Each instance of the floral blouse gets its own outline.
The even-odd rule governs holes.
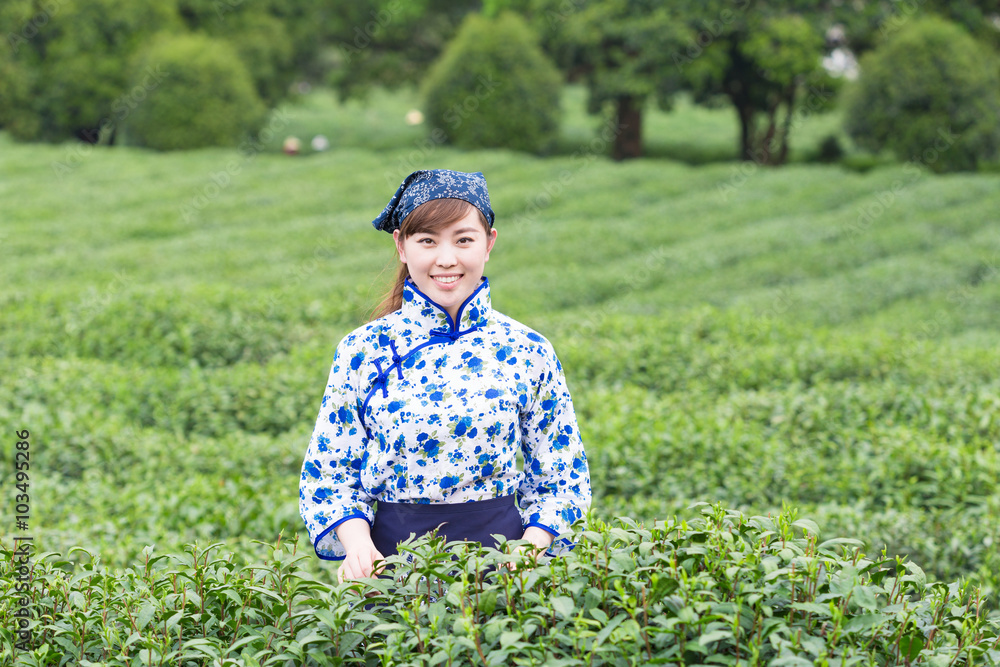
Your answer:
[[[401,309],[366,324],[346,336],[337,347],[322,404],[304,460],[300,484],[300,512],[319,558],[341,560],[346,554],[333,528],[349,519],[359,517],[374,522],[374,502],[455,503],[484,500],[516,493],[523,524],[559,535],[587,511],[591,498],[589,470],[562,368],[550,343],[538,333],[491,308],[488,280],[484,277],[475,292],[460,306],[457,326],[445,309],[423,294],[409,278],[405,284]],[[517,470],[517,452],[523,454],[523,471]],[[553,543],[556,552],[568,543]]]

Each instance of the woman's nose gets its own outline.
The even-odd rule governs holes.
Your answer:
[[[455,252],[450,246],[444,245],[439,247],[435,262],[440,266],[447,267],[453,266],[456,262]]]

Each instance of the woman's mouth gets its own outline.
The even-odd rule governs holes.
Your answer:
[[[453,285],[459,281],[462,276],[460,275],[441,275],[437,276],[432,276],[432,278],[437,285],[444,287],[449,287]]]

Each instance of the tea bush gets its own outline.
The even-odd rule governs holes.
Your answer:
[[[536,560],[509,554],[521,541],[503,543],[497,551],[427,536],[403,545],[401,555],[389,557],[383,578],[329,585],[300,570],[295,549],[278,543],[265,561],[241,564],[212,546],[188,545],[182,553],[157,555],[148,547],[137,567],[110,570],[95,559],[70,577],[59,554],[41,554],[35,566],[28,601],[39,613],[29,626],[37,647],[21,656],[21,665],[32,666],[74,664],[357,665],[521,664],[544,665],[716,664],[783,665],[974,665],[1000,662],[1000,623],[986,619],[978,594],[960,585],[929,582],[919,567],[903,559],[862,554],[855,540],[820,540],[815,525],[788,510],[774,517],[748,516],[716,506],[690,522],[666,521],[646,527],[628,519],[580,521],[574,531],[575,549],[564,555]],[[0,582],[0,658],[10,660],[16,638],[10,630],[21,597],[14,590],[13,568],[6,567]],[[12,562],[12,548],[1,545],[4,562]]]
[[[871,562],[905,560],[873,568],[928,578],[905,600],[918,628],[928,626],[921,600],[947,621],[990,631],[1000,589],[1000,352],[994,327],[1000,302],[1000,248],[995,231],[1000,180],[975,175],[937,176],[890,166],[860,177],[833,167],[795,166],[778,173],[760,169],[721,199],[719,185],[733,184],[734,165],[685,166],[660,159],[613,165],[594,155],[539,159],[508,151],[469,153],[438,145],[434,160],[488,174],[502,232],[488,267],[496,308],[547,335],[560,355],[574,400],[594,482],[594,534],[605,520],[628,534],[608,549],[673,555],[672,547],[651,546],[653,527],[680,526],[678,569],[659,567],[704,612],[684,646],[719,651],[716,660],[745,663],[755,646],[762,664],[845,662],[807,656],[816,639],[805,615],[772,605],[775,639],[699,639],[733,619],[710,618],[711,605],[742,600],[740,628],[765,617],[729,586],[790,585],[791,569],[766,580],[767,571],[733,560],[751,554],[763,533],[741,536],[738,516],[807,517],[827,536],[848,536]],[[293,536],[281,558],[304,583],[291,614],[327,606],[371,638],[338,631],[341,649],[310,639],[303,647],[361,662],[364,649],[389,661],[479,662],[476,636],[487,657],[509,651],[512,664],[579,659],[573,651],[594,651],[594,663],[649,662],[643,632],[654,654],[672,650],[664,627],[681,639],[674,608],[632,621],[627,605],[594,607],[557,572],[535,581],[557,592],[523,604],[533,615],[505,620],[507,589],[498,590],[494,616],[480,616],[475,635],[454,632],[460,609],[439,595],[419,612],[420,641],[435,651],[401,656],[417,639],[415,631],[376,627],[414,613],[374,582],[381,607],[365,609],[358,586],[334,587],[335,566],[314,557],[298,516],[297,479],[337,340],[360,323],[381,285],[371,286],[392,245],[366,225],[401,179],[385,166],[408,170],[413,148],[391,147],[417,137],[392,130],[411,103],[397,97],[366,120],[384,151],[355,148],[314,153],[304,160],[262,152],[190,222],[177,212],[237,152],[217,149],[162,154],[125,147],[81,155],[55,188],[51,169],[73,146],[18,146],[0,131],[0,191],[4,204],[0,248],[0,423],[3,433],[31,429],[31,533],[3,524],[0,541],[30,533],[40,552],[35,573],[78,595],[31,622],[48,626],[42,658],[84,664],[71,633],[83,634],[87,661],[102,662],[88,632],[100,628],[110,662],[135,631],[105,598],[135,590],[142,600],[119,602],[150,619],[124,651],[129,665],[201,645],[221,653],[243,638],[225,664],[282,663],[314,632],[329,638],[328,630],[299,615],[291,633],[270,593],[284,598],[268,569],[278,535]],[[906,664],[914,625],[902,630],[898,646],[859,626],[898,612],[876,595],[883,616],[843,621],[858,627],[829,646],[863,664]],[[221,591],[228,577],[245,609],[239,629],[230,621],[239,608],[197,592],[189,544],[220,544],[229,573],[209,575],[202,589]],[[960,642],[937,631],[917,661],[987,664],[993,654],[974,655],[975,632]],[[729,530],[701,539],[684,531],[705,528],[693,506],[702,501],[732,509],[734,552],[721,549]],[[13,440],[0,440],[0,516],[13,517]],[[855,555],[818,540],[814,549],[831,573],[847,570]],[[596,586],[653,586],[639,565]],[[574,578],[604,563],[582,537]],[[555,181],[563,186],[534,211],[522,208]],[[144,576],[144,550],[161,557],[145,584],[127,578]],[[802,628],[799,649],[778,641],[784,627]],[[206,608],[176,608],[182,595],[198,594]],[[683,570],[698,548],[705,549],[704,570]],[[446,606],[432,638],[426,609]],[[358,113],[316,105],[310,118]],[[982,593],[969,608],[950,605],[957,595]],[[504,634],[537,621],[529,640]],[[857,216],[877,204],[885,211],[863,225]],[[495,574],[463,591],[501,585]],[[906,184],[891,203],[884,199],[896,181]],[[624,619],[598,642],[596,635],[617,617]],[[795,562],[796,601],[804,572]],[[880,628],[899,633],[896,615]],[[704,598],[687,583],[704,582]]]

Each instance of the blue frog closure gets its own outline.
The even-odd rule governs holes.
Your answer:
[[[333,529],[347,519],[362,518],[373,524],[375,503],[463,503],[517,494],[522,521],[558,536],[587,511],[591,501],[589,470],[562,368],[550,343],[542,335],[491,308],[489,281],[484,277],[480,285],[461,305],[456,319],[407,279],[401,309],[352,331],[338,344],[326,389],[302,468],[300,487],[300,510],[318,557],[334,561],[346,555]],[[518,452],[524,457],[523,471],[516,466]]]

